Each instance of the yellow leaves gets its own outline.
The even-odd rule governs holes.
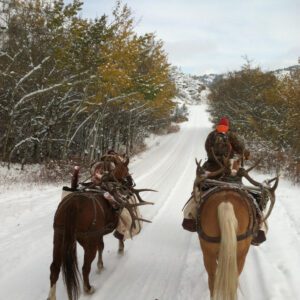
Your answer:
[[[233,72],[214,84],[211,89],[210,99],[211,111],[215,119],[222,115],[228,115],[231,121],[232,127],[237,128],[242,135],[251,143],[255,144],[259,140],[264,142],[271,150],[278,149],[286,149],[300,156],[300,145],[299,140],[300,124],[299,120],[300,116],[300,75],[296,72],[283,77],[278,78],[271,72],[263,72],[258,68],[252,69],[248,66],[240,71]]]
[[[169,66],[166,55],[163,50],[163,43],[155,38],[154,34],[149,33],[139,37],[134,31],[132,14],[128,7],[118,2],[113,13],[113,20],[109,26],[104,19],[95,25],[95,21],[88,21],[74,16],[71,21],[55,39],[55,44],[61,45],[54,50],[56,66],[65,71],[74,72],[80,72],[88,70],[89,74],[95,76],[86,90],[89,106],[101,105],[109,102],[111,106],[121,105],[123,109],[131,109],[136,106],[145,105],[153,110],[157,116],[168,116],[173,108],[173,104],[171,100],[175,93],[175,88],[169,77]],[[109,101],[118,97],[118,101]]]

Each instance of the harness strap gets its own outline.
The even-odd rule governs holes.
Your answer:
[[[97,230],[90,230],[82,232],[76,232],[75,234],[76,238],[88,238],[96,236],[102,235],[107,232],[107,231],[112,229],[113,230],[115,226],[114,225],[116,224],[112,223],[109,223],[108,225],[101,229]],[[59,234],[62,235],[63,235],[64,231],[64,227],[62,226],[54,226],[54,232]]]
[[[97,220],[97,206],[99,207],[104,217],[105,217],[104,209],[103,208],[100,202],[100,198],[99,200],[96,196],[96,194],[92,194],[86,195],[82,192],[77,192],[82,196],[90,200],[92,200],[94,212],[94,218],[89,229],[87,231],[81,232],[76,232],[75,234],[77,238],[86,238],[95,236],[102,235],[107,232],[114,229],[116,224],[113,222],[108,224],[108,225],[101,229],[95,230],[91,229],[91,227],[95,225]],[[55,216],[54,221],[56,217],[56,216],[62,208],[64,206],[69,202],[71,201],[72,196],[74,196],[73,192],[72,194],[67,195],[60,203],[56,213]],[[64,226],[59,226],[54,224],[54,232],[59,234],[63,234],[64,232]]]
[[[249,213],[249,222],[248,226],[247,231],[242,234],[237,235],[237,241],[243,240],[251,236],[256,232],[258,227],[258,223],[255,217],[256,213],[256,210],[254,206],[254,200],[253,196],[246,192],[236,187],[221,186],[217,186],[205,192],[201,198],[201,200],[197,208],[197,213],[196,224],[198,236],[208,242],[215,243],[220,243],[221,239],[221,236],[216,237],[212,237],[207,235],[203,230],[201,224],[199,221],[200,214],[203,207],[203,203],[204,203],[214,194],[221,191],[234,191],[240,194],[247,205]]]
[[[198,233],[199,236],[206,241],[212,243],[220,243],[221,241],[221,237],[213,237],[206,235],[202,228],[199,228]],[[240,241],[245,239],[249,237],[249,236],[253,236],[254,232],[251,228],[244,233],[239,235],[237,235],[237,241]]]

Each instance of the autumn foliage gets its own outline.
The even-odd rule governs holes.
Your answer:
[[[171,100],[175,93],[175,87],[170,78],[167,56],[163,49],[163,43],[152,33],[138,35],[134,30],[134,19],[130,10],[127,6],[117,2],[109,20],[105,15],[94,20],[86,20],[79,16],[82,4],[77,0],[66,6],[63,0],[52,1],[30,0],[26,1],[16,0],[1,0],[4,22],[0,34],[0,159],[6,161],[38,162],[49,159],[58,159],[79,156],[94,160],[109,147],[129,153],[133,151],[134,146],[141,144],[151,128],[166,126],[169,122],[175,106]]]
[[[231,72],[227,74],[213,84],[209,98],[209,106],[213,121],[217,121],[221,116],[225,115],[230,118],[232,128],[237,131],[244,137],[246,143],[251,150],[253,160],[263,156],[262,166],[268,170],[273,169],[282,169],[297,181],[300,181],[300,125],[299,121],[300,115],[300,69],[296,68],[290,72],[284,75],[277,75],[273,72],[264,72],[258,67],[254,68],[247,62],[239,71]]]

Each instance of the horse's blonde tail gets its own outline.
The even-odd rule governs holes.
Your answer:
[[[236,235],[238,223],[234,212],[233,205],[229,202],[222,202],[218,207],[218,215],[219,225],[221,233],[221,240],[219,252],[217,268],[215,278],[213,296],[213,300],[236,300],[237,298],[238,279],[237,256],[237,240]]]

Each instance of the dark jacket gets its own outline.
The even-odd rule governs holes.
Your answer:
[[[230,151],[229,158],[233,158],[234,154],[238,154],[242,155],[245,150],[245,146],[243,142],[238,138],[237,134],[231,131],[228,131],[228,132],[224,134],[224,138],[227,142],[228,146],[222,149],[216,149],[215,146],[216,136],[221,134],[214,130],[208,136],[205,143],[205,148],[207,153],[208,159],[208,161],[215,161],[212,150],[213,148],[218,159],[222,156],[228,157],[228,151]]]

